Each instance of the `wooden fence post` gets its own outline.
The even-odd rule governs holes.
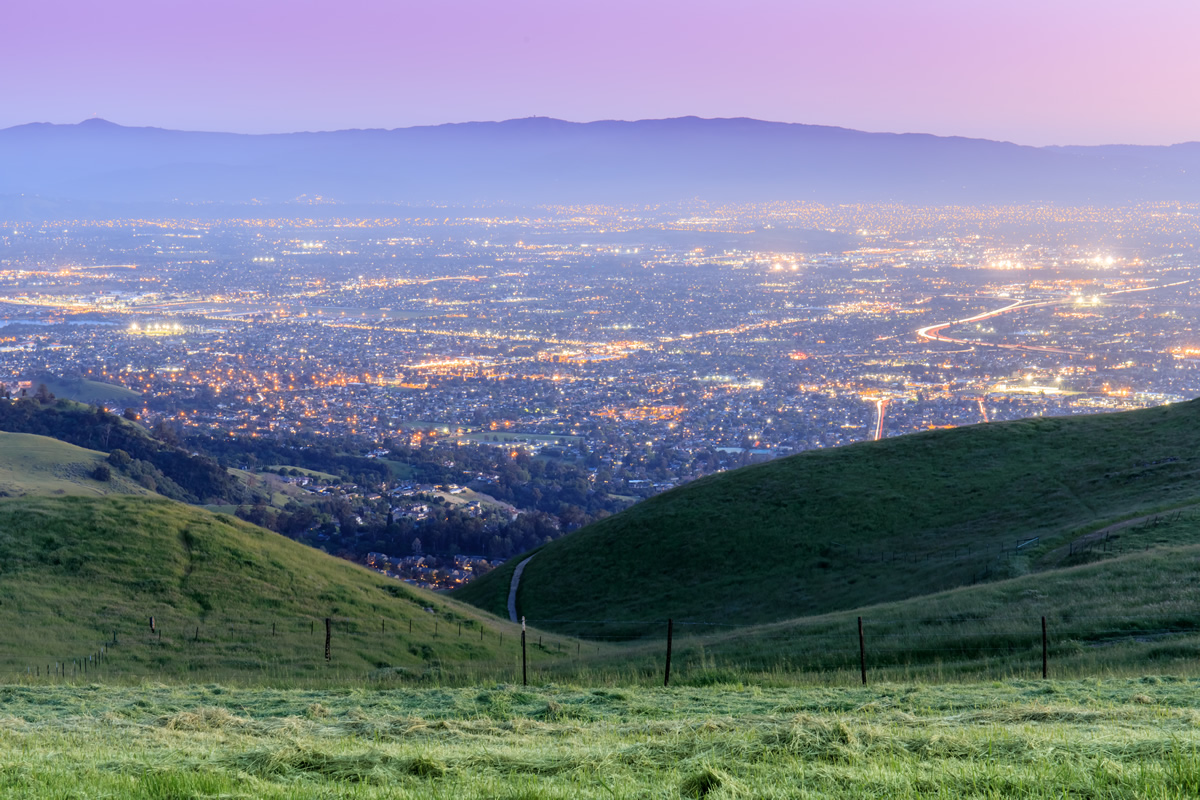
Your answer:
[[[1046,618],[1042,615],[1041,619],[1042,637],[1042,678],[1047,680],[1048,674],[1048,651]]]
[[[865,646],[862,617],[860,616],[857,621],[858,625],[858,633],[860,649],[860,665],[862,685],[866,686],[867,682],[865,651]]]
[[[671,665],[673,630],[673,619],[668,618],[666,658],[664,677],[664,687],[669,686],[669,681]]]
[[[331,619],[327,617],[325,621],[326,636],[325,637],[325,661],[331,661]]]
[[[526,628],[525,617],[522,615],[521,647],[522,657],[522,667],[523,685],[527,685],[527,664],[526,641]]]

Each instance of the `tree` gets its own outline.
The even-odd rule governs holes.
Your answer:
[[[174,446],[178,444],[178,436],[174,428],[163,419],[161,417],[155,424],[152,433],[153,437],[166,444]]]

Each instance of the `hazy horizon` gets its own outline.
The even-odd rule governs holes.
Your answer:
[[[1200,139],[1200,120],[1186,99],[1200,59],[1189,38],[1200,25],[1200,6],[1181,0],[1151,0],[1132,11],[1123,3],[1067,0],[1048,6],[1028,0],[989,5],[930,0],[902,4],[862,0],[827,6],[753,0],[733,10],[718,2],[615,2],[598,7],[525,0],[499,6],[477,0],[422,6],[355,0],[344,3],[216,0],[198,7],[131,0],[115,7],[74,0],[58,0],[12,8],[9,45],[0,56],[0,83],[6,102],[0,110],[0,128],[37,120],[68,123],[96,115],[128,125],[251,133],[380,128],[540,116],[571,120],[744,117],[876,131],[915,131],[1034,145],[1165,144]]]
[[[339,127],[251,132],[213,128],[178,128],[160,124],[128,124],[123,121],[99,116],[93,116],[74,121],[31,120],[1,127],[0,130],[40,124],[62,126],[79,125],[93,121],[106,123],[125,128],[141,128],[190,133],[218,133],[251,136],[264,136],[372,130],[395,131],[416,128],[433,128],[460,125],[495,124],[538,119],[581,125],[597,123],[632,123],[687,119],[710,121],[729,120],[745,120],[774,124],[838,129],[862,133],[907,136],[930,136],[946,139],[968,139],[1039,148],[1128,146],[1137,147],[1165,147],[1200,142],[1200,133],[1196,138],[1150,145],[1119,141],[1084,144],[1074,142],[1062,142],[1036,145],[978,136],[970,136],[954,133],[937,133],[925,130],[869,130],[831,123],[798,122],[740,116],[701,116],[697,114],[681,114],[668,117],[650,117],[635,119],[601,118],[589,119],[569,119],[539,115],[490,119],[469,119],[385,127]]]

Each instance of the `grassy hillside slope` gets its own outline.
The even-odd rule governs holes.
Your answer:
[[[97,466],[105,462],[107,454],[72,445],[52,438],[29,434],[0,432],[0,497],[28,495],[78,495],[95,496],[113,493],[134,494],[150,494],[149,490],[112,471],[108,481],[96,480],[92,475]]]
[[[813,452],[710,477],[658,496],[536,550],[524,573],[518,597],[519,612],[537,620],[674,618],[741,624],[773,621],[904,599],[978,582],[997,580],[1087,557],[1096,542],[1088,534],[1112,521],[1190,505],[1200,500],[1200,401],[1129,412],[1067,418],[1042,418],[937,431]],[[459,598],[502,614],[515,560],[458,592]],[[573,630],[573,623],[545,623],[560,630]],[[1039,540],[1018,550],[1018,544],[1035,537]]]
[[[45,384],[48,390],[58,398],[63,398],[82,403],[120,408],[127,406],[140,405],[142,401],[142,395],[123,386],[75,377],[62,377],[47,375],[33,377],[33,385]]]
[[[1154,548],[1081,565],[873,606],[755,626],[675,626],[672,679],[683,684],[733,682],[856,684],[861,680],[857,618],[862,617],[869,680],[932,682],[971,679],[1041,678],[1041,618],[1046,618],[1048,666],[1050,677],[1095,677],[1163,674],[1195,675],[1200,655],[1200,604],[1195,591],[1200,563],[1200,545]],[[588,637],[641,636],[622,649],[595,655],[590,666],[599,673],[621,670],[661,680],[665,649],[665,621],[646,621],[639,625],[579,624],[571,631]]]
[[[444,679],[467,670],[511,680],[519,666],[518,629],[465,606],[313,550],[239,520],[162,499],[112,495],[104,498],[25,498],[0,500],[0,674],[56,673],[55,662],[69,664],[68,677],[83,677],[79,661],[106,649],[102,665],[88,667],[93,677],[143,676],[194,679],[349,679],[429,676]],[[564,641],[547,636],[539,652],[549,659],[567,650]],[[324,657],[324,618],[332,618],[331,661]]]

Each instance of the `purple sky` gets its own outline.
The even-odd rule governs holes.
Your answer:
[[[1027,144],[1166,143],[1200,140],[1200,110],[1195,85],[1200,76],[1200,3],[1195,0],[746,0],[336,0],[14,0],[0,14],[0,127],[34,121],[76,122],[95,114],[121,124],[248,132],[403,126],[542,115],[574,120],[747,116],[771,120],[836,125],[874,131],[912,131],[1001,139]]]

